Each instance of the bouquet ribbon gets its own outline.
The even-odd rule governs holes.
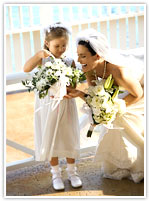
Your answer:
[[[42,109],[45,106],[51,104],[51,108],[53,112],[56,109],[60,102],[66,94],[67,93],[66,88],[67,82],[64,75],[61,75],[59,81],[58,81],[53,85],[49,88],[49,92],[47,96],[51,97],[54,96],[54,98],[51,98],[49,102],[40,107],[36,109],[35,113]]]
[[[64,75],[61,75],[59,81],[57,82],[52,86],[51,87],[49,90],[50,92],[50,96],[54,95],[53,96],[55,97],[50,101],[52,101],[52,105],[51,107],[53,111],[56,109],[60,102],[67,93],[66,89],[66,85],[67,83]]]

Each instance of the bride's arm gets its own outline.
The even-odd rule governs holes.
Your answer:
[[[86,95],[83,91],[73,88],[69,88],[68,86],[67,91],[67,95],[63,96],[66,98],[70,98],[68,99],[79,97],[85,101],[85,95]]]
[[[118,75],[114,75],[116,83],[120,86],[124,87],[129,93],[129,95],[127,95],[124,99],[126,103],[127,106],[137,102],[141,97],[142,99],[143,94],[143,90],[139,81],[132,76],[129,70],[129,69],[120,68],[118,72],[116,74]]]
[[[94,80],[96,80],[95,74],[93,70],[90,71],[85,73],[85,75],[87,82],[89,86],[94,86],[95,84]]]
[[[71,86],[69,87],[67,87],[67,96],[66,94],[65,98],[74,98],[79,97],[85,101],[86,103],[85,97],[86,93],[84,92],[83,91],[81,87],[81,84],[78,89],[71,88]],[[94,73],[91,69],[91,71],[85,73],[85,76],[87,81],[87,85],[86,85],[87,87],[91,85],[95,85],[94,79],[95,80],[96,78]],[[83,86],[85,85],[83,84],[82,84]]]

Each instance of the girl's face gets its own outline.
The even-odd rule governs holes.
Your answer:
[[[65,37],[59,37],[61,38],[56,38],[50,41],[51,42],[46,42],[46,44],[50,51],[56,58],[60,58],[62,54],[66,51],[66,48],[68,43],[68,39]]]
[[[79,61],[82,65],[82,68],[84,72],[86,72],[90,71],[95,68],[97,63],[96,62],[98,61],[99,57],[97,54],[93,56],[86,47],[82,45],[78,45],[77,49],[78,59],[78,63]]]

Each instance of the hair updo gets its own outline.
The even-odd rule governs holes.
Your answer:
[[[80,41],[79,41],[78,45],[82,45],[86,47],[88,49],[92,56],[96,55],[96,53],[92,48],[89,43],[90,42],[87,42],[82,40]]]
[[[66,28],[61,26],[63,25],[60,23],[55,23],[55,24],[51,26],[51,25],[47,27],[44,31],[45,31],[45,40],[49,42],[53,40],[54,39],[60,38],[61,37],[65,37],[68,41],[69,35],[68,37],[69,33],[69,30]],[[44,44],[44,49],[49,50],[47,46]]]

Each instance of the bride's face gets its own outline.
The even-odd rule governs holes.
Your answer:
[[[97,64],[98,56],[97,54],[93,56],[86,47],[82,45],[78,45],[77,49],[78,59],[78,63],[79,61],[82,65],[82,69],[85,73],[86,72],[90,71],[95,68]]]

